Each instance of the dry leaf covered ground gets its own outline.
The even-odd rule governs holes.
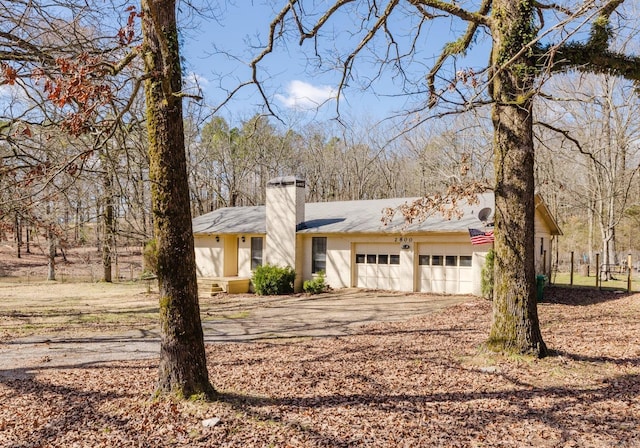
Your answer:
[[[490,324],[490,303],[477,298],[440,312],[402,322],[366,325],[350,336],[267,342],[207,345],[210,379],[221,394],[215,403],[152,400],[157,360],[78,365],[72,368],[41,368],[29,370],[24,378],[0,378],[0,447],[451,447],[640,447],[640,296],[549,288],[539,310],[546,342],[555,354],[543,360],[490,354],[481,349]],[[205,428],[201,421],[217,416],[219,424]]]

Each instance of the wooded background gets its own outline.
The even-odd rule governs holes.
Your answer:
[[[393,122],[372,123],[354,117],[347,126],[334,122],[319,122],[293,127],[257,114],[233,126],[222,117],[202,118],[208,109],[203,103],[190,102],[186,124],[192,211],[193,217],[223,207],[264,204],[265,184],[272,177],[295,174],[307,180],[307,202],[419,196],[440,193],[463,177],[481,180],[492,178],[491,143],[487,111],[478,110],[463,116],[442,119],[418,130],[399,131]],[[28,239],[46,248],[51,237],[62,246],[94,245],[99,252],[105,247],[140,246],[152,238],[147,147],[141,99],[136,97],[129,124],[118,128],[96,151],[93,136],[74,137],[47,126],[23,125],[4,116],[4,138],[0,143],[3,175],[0,179],[2,241],[14,240],[18,228],[23,246]],[[640,161],[640,103],[631,83],[600,75],[566,77],[550,86],[549,95],[579,98],[552,107],[543,100],[537,102],[539,121],[536,127],[536,185],[563,230],[558,249],[560,263],[567,263],[570,251],[574,251],[579,262],[590,262],[596,253],[608,253],[612,264],[624,259],[630,252],[636,260],[640,244],[637,235],[640,218],[640,182],[637,175]],[[589,95],[570,90],[579,82]],[[31,105],[46,108],[49,102]]]

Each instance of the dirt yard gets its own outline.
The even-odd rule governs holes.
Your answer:
[[[210,379],[220,394],[215,402],[180,402],[152,398],[157,370],[157,358],[114,362],[92,362],[53,367],[45,360],[23,372],[21,377],[0,376],[0,447],[483,447],[640,447],[640,296],[578,289],[548,288],[539,309],[543,335],[553,355],[541,360],[489,353],[482,347],[490,325],[491,303],[473,298],[426,315],[393,322],[371,323],[352,327],[346,335],[206,344]],[[150,299],[138,284],[136,288],[112,300],[113,308],[127,309],[127,297],[140,302]],[[218,418],[219,423],[205,427],[204,420]],[[10,310],[0,310],[1,319],[6,319]],[[97,332],[122,330],[106,326]],[[87,304],[97,316],[103,312]]]

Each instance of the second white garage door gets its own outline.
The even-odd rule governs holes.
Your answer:
[[[418,259],[418,291],[427,292],[453,294],[469,294],[473,292],[473,274],[471,249],[465,245],[420,245]]]

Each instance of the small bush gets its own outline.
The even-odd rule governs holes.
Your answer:
[[[304,292],[310,294],[318,294],[324,292],[329,288],[325,281],[325,276],[323,271],[320,271],[317,276],[313,279],[304,281],[303,288]]]
[[[148,273],[157,274],[158,258],[157,247],[157,243],[156,239],[151,239],[145,244],[143,252],[143,272]]]
[[[485,263],[482,269],[481,274],[481,292],[483,297],[489,300],[493,300],[494,276],[494,265],[495,253],[493,249],[488,251],[485,257]]]
[[[254,270],[252,277],[252,281],[256,295],[279,295],[292,293],[294,289],[295,271],[290,267],[280,267],[266,264],[258,267]]]

